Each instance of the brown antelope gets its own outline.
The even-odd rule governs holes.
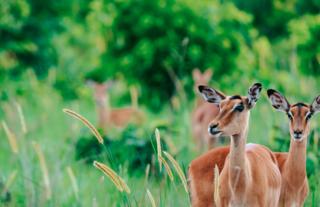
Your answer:
[[[246,144],[250,112],[258,99],[262,88],[261,84],[256,83],[249,89],[247,97],[238,95],[232,96],[226,96],[222,93],[206,86],[199,86],[199,90],[205,99],[210,103],[219,104],[219,113],[215,119],[209,124],[208,131],[213,135],[218,136],[222,135],[231,137],[230,148],[229,155],[224,159],[228,151],[227,147],[214,149],[206,154],[213,156],[211,157],[204,155],[192,161],[189,170],[189,177],[192,206],[196,207],[221,206],[259,206],[264,207],[277,206],[279,200],[281,185],[281,176],[275,156],[268,148],[257,144]],[[216,160],[223,166],[219,176],[218,198],[213,198],[213,186],[215,186],[213,179],[207,180],[210,169],[213,173],[213,167],[209,169],[202,168],[201,165],[210,166],[208,159]],[[207,197],[203,197],[202,193],[207,194]],[[208,194],[209,190],[211,195]],[[218,201],[217,204],[214,200]]]
[[[108,127],[112,126],[121,127],[125,127],[128,123],[141,121],[143,114],[139,111],[137,107],[135,106],[128,107],[115,109],[116,108],[111,108],[109,101],[108,90],[112,84],[112,82],[108,81],[104,83],[99,83],[91,81],[88,81],[88,84],[93,87],[98,119],[98,127],[104,130]]]
[[[316,97],[311,105],[301,103],[297,103],[292,106],[282,94],[270,88],[267,93],[273,107],[286,113],[289,119],[290,135],[291,135],[290,144],[290,148],[288,153],[275,153],[277,158],[282,176],[282,185],[279,206],[291,207],[294,206],[303,206],[309,190],[306,172],[306,150],[307,140],[310,130],[310,118],[316,113],[320,111],[320,96]]]
[[[192,132],[194,140],[197,145],[197,149],[203,149],[205,145],[209,149],[214,147],[216,140],[214,136],[208,133],[207,127],[209,123],[219,112],[218,106],[209,103],[199,96],[196,100],[195,106],[191,115]],[[196,92],[199,85],[207,85],[212,77],[212,70],[208,69],[203,73],[198,69],[194,69],[193,72],[194,87]]]

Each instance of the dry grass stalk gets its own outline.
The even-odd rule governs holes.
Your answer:
[[[167,152],[163,151],[163,152],[168,159],[169,159],[178,175],[184,187],[186,192],[188,193],[187,181],[185,176],[181,168],[176,160]]]
[[[150,165],[149,163],[146,167],[145,172],[145,185],[147,185],[150,171]]]
[[[22,131],[25,135],[27,132],[27,126],[25,120],[25,119],[21,105],[17,102],[15,102],[15,105],[17,109],[20,121],[21,127],[22,127]]]
[[[171,102],[172,106],[175,111],[179,111],[181,107],[180,101],[178,97],[176,96],[175,96],[171,98]]]
[[[219,170],[217,165],[215,165],[214,172],[214,201],[216,206],[220,206],[220,199],[219,184],[220,180],[219,179]]]
[[[147,190],[147,195],[151,203],[151,205],[152,207],[156,207],[155,201],[154,198],[148,188]]]
[[[88,127],[91,131],[96,137],[99,143],[103,144],[103,139],[96,128],[85,118],[79,114],[71,110],[67,109],[63,109],[63,112],[79,120]]]
[[[47,201],[48,200],[50,200],[52,195],[50,184],[49,175],[45,159],[43,152],[41,149],[40,145],[37,143],[33,142],[32,144],[35,151],[38,157],[40,163],[40,167],[43,175],[44,184],[45,188],[45,193]]]
[[[94,161],[93,165],[98,169],[102,171],[115,185],[120,192],[122,192],[124,191],[129,194],[131,193],[131,191],[127,184],[125,183],[123,179],[110,168],[104,164],[97,161]]]
[[[9,189],[13,183],[15,179],[17,174],[17,170],[14,171],[10,174],[8,179],[4,186],[4,187],[0,195],[2,195],[6,193],[6,191],[7,193]]]
[[[163,157],[159,157],[159,158],[163,164],[166,170],[171,181],[173,181],[174,178],[173,175],[172,171],[170,167],[166,161]]]
[[[172,154],[176,154],[178,151],[177,147],[175,145],[172,140],[173,139],[171,139],[167,137],[164,137],[162,138],[168,146],[170,150],[170,151]]]
[[[117,173],[113,173],[113,171],[105,165],[96,161],[94,161],[93,166],[102,171],[114,184],[120,192],[123,192],[123,188],[122,185],[121,185],[117,175],[115,174]]]
[[[132,107],[137,108],[138,108],[138,91],[136,87],[135,86],[131,86],[130,88],[130,92],[131,98]]]
[[[162,168],[162,163],[160,158],[162,157],[161,151],[162,153],[161,146],[160,137],[160,133],[158,129],[156,127],[155,132],[155,134],[157,146],[157,153],[159,165],[159,169],[161,172]]]
[[[7,136],[9,144],[11,148],[13,153],[18,154],[19,151],[18,148],[17,140],[15,135],[8,127],[5,121],[2,121],[2,125]]]
[[[78,196],[79,189],[77,183],[76,178],[72,169],[69,165],[67,168],[67,172],[71,181],[73,190],[76,198],[78,200],[79,197]]]

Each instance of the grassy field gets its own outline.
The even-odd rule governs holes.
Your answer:
[[[164,169],[161,175],[149,173],[148,178],[144,170],[135,174],[128,173],[127,165],[119,163],[107,163],[103,157],[95,157],[110,166],[115,166],[117,172],[125,181],[131,190],[130,194],[119,192],[112,182],[91,164],[87,165],[81,160],[75,160],[75,145],[80,136],[91,136],[90,130],[79,121],[63,113],[62,108],[69,108],[81,114],[94,124],[96,123],[95,105],[92,96],[92,91],[84,86],[81,99],[70,102],[63,101],[61,97],[50,85],[50,78],[39,82],[31,72],[18,81],[8,81],[0,105],[0,119],[2,123],[0,130],[0,161],[1,165],[0,178],[5,187],[0,188],[0,205],[15,206],[152,206],[147,190],[152,193],[156,206],[190,206],[189,199],[180,178],[168,160],[174,175],[174,181],[171,181]],[[137,126],[138,130],[142,130],[152,142],[156,143],[154,134],[155,128],[159,127],[162,139],[169,140],[167,152],[172,153],[182,169],[186,173],[188,164],[200,153],[195,150],[195,145],[192,141],[189,118],[193,103],[192,101],[184,102],[180,100],[180,107],[173,108],[168,105],[160,113],[152,113],[143,108],[146,116],[142,126]],[[289,138],[287,126],[288,122],[284,114],[274,111],[268,102],[265,93],[252,112],[250,127],[249,142],[265,144],[274,150],[287,150]],[[320,129],[319,116],[312,119],[312,127],[313,131],[308,148],[308,165],[310,192],[305,206],[320,206],[320,182],[318,142]],[[245,86],[241,86],[233,89],[230,87],[225,93],[246,93]],[[116,139],[120,136],[122,129],[115,129],[109,132],[112,137]],[[151,165],[150,171],[159,171],[157,162]],[[301,97],[303,101],[310,101],[315,97]],[[8,137],[4,129],[6,124],[10,132]],[[6,189],[10,192],[11,198],[6,197]],[[301,87],[301,91],[311,89],[310,85],[305,89]],[[128,158],[137,155],[125,154]],[[309,91],[315,96],[317,91]],[[112,97],[113,101],[117,99],[116,95]],[[285,141],[279,143],[278,138]],[[280,130],[274,127],[278,126]]]

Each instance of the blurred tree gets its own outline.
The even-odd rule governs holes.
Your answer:
[[[215,76],[218,77],[222,74],[230,72],[233,69],[238,68],[237,59],[242,47],[251,43],[251,37],[250,33],[251,23],[251,18],[247,15],[239,10],[231,4],[211,4],[211,7],[204,6],[199,10],[193,10],[185,4],[180,1],[164,1],[160,0],[150,1],[133,0],[131,1],[115,1],[112,8],[115,8],[117,12],[112,22],[112,32],[111,37],[107,44],[108,49],[104,56],[106,61],[104,65],[108,65],[110,58],[115,61],[115,67],[107,70],[113,70],[113,73],[121,72],[125,77],[129,83],[140,83],[142,90],[142,101],[150,106],[154,109],[158,109],[165,102],[169,99],[174,92],[174,81],[167,71],[172,70],[178,78],[189,77],[193,68],[196,67],[204,68],[211,67],[215,69]]]
[[[196,2],[189,0],[155,0],[151,1],[135,0],[124,1],[112,0],[88,0],[52,1],[48,2],[37,0],[8,0],[0,3],[0,78],[6,77],[15,78],[28,69],[33,69],[39,77],[44,77],[51,68],[56,78],[51,82],[62,94],[65,99],[77,98],[85,79],[91,79],[100,82],[110,79],[118,78],[129,84],[140,85],[141,101],[156,110],[169,100],[175,90],[174,79],[179,78],[187,91],[191,91],[191,70],[196,67],[203,69],[211,67],[214,71],[214,79],[219,80],[219,84],[227,86],[239,78],[243,81],[259,78],[267,81],[272,79],[272,71],[282,71],[283,77],[289,72],[302,71],[306,74],[319,74],[319,17],[320,5],[317,0],[283,0],[241,1],[237,0],[223,1],[206,1]]]
[[[304,72],[308,74],[320,74],[320,43],[319,45],[320,39],[320,14],[316,15],[306,15],[291,21],[288,26],[291,34],[290,36],[290,40],[293,46],[296,51],[296,55],[298,60],[298,67]]]
[[[320,11],[320,1],[316,0],[262,0],[258,1],[252,0],[243,1],[239,0],[232,0],[239,8],[253,15],[254,17],[254,24],[262,35],[265,35],[272,39],[276,39],[290,35],[287,26],[288,22],[293,19],[301,15],[308,14],[318,14]]]
[[[38,0],[32,0],[28,1],[24,0],[10,0],[6,1],[3,1],[0,6],[1,15],[0,20],[0,39],[2,43],[0,50],[0,66],[2,74],[7,73],[15,76],[30,67],[34,69],[37,75],[41,76],[45,75],[50,67],[56,63],[57,55],[51,43],[52,37],[58,33],[61,29],[59,22],[61,15],[67,9],[68,5],[61,1],[54,1],[49,4],[46,2]]]

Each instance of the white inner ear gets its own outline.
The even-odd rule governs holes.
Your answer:
[[[287,110],[289,107],[288,103],[285,101],[283,97],[278,97],[274,95],[270,97],[270,99],[273,105],[280,107],[277,109],[279,110]]]
[[[221,98],[213,89],[206,89],[206,91],[204,91],[201,93],[205,100],[214,100],[215,103],[217,103],[221,102],[222,99]]]
[[[256,90],[251,91],[248,95],[248,100],[250,105],[254,105],[257,101],[260,95],[260,91],[259,88],[254,89]]]
[[[319,112],[320,110],[320,96],[318,96],[314,101],[312,105],[312,110],[315,112]]]

